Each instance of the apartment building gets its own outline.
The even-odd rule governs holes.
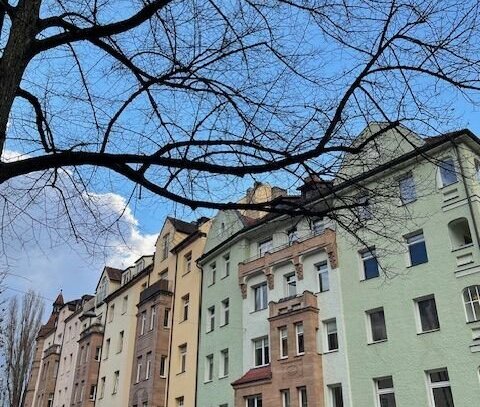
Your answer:
[[[357,210],[356,217],[359,227],[355,237],[338,227],[337,242],[342,271],[340,280],[350,380],[352,406],[427,406],[432,407],[477,405],[479,400],[480,348],[480,262],[478,224],[480,217],[480,147],[478,139],[466,130],[426,140],[402,128],[384,134],[375,141],[376,149],[369,148],[370,156],[354,157],[362,166],[347,165],[352,157],[345,157],[346,163],[339,176],[355,181],[354,186],[345,188],[341,193],[366,203]],[[345,389],[343,381],[330,388],[330,406],[342,406],[337,396],[340,385]],[[380,128],[374,124],[359,137],[360,142]]]
[[[221,211],[212,220],[212,224],[204,248],[205,253],[198,262],[202,270],[201,320],[199,327],[199,339],[197,378],[197,394],[196,405],[207,407],[234,406],[234,393],[230,383],[241,376],[243,372],[243,341],[242,296],[238,283],[238,264],[248,257],[248,243],[241,234],[241,230],[267,214],[256,211]],[[240,202],[261,202],[284,193],[284,190],[257,183]]]
[[[167,406],[195,406],[197,369],[198,339],[198,330],[200,315],[201,287],[201,271],[197,265],[197,261],[203,253],[207,235],[211,224],[208,218],[201,218],[196,222],[197,230],[189,235],[178,244],[172,248],[171,252],[175,259],[176,266],[174,280],[174,289],[175,293],[172,311],[172,319],[171,340],[168,354],[170,354],[168,374],[168,389]],[[160,366],[160,372],[165,374]]]

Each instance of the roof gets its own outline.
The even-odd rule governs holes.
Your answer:
[[[194,233],[198,228],[197,224],[196,223],[186,222],[180,219],[175,218],[168,216],[167,218],[172,224],[175,229],[181,233],[190,234]]]
[[[236,386],[254,382],[264,380],[270,380],[272,377],[271,365],[267,365],[267,366],[256,368],[251,369],[244,374],[241,378],[233,382],[231,386]]]
[[[115,268],[106,266],[105,269],[106,272],[109,279],[113,281],[121,281],[122,272],[124,272],[122,270]]]
[[[60,292],[53,304],[55,307],[55,305],[59,305],[63,306],[64,304],[64,300],[63,295],[61,290]]]

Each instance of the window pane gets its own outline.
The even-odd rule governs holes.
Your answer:
[[[411,265],[414,266],[418,264],[420,264],[428,262],[428,258],[426,248],[425,242],[424,241],[420,241],[420,242],[409,244],[409,249]]]
[[[393,388],[393,381],[391,377],[387,377],[387,378],[378,379],[376,380],[378,389],[388,389]]]
[[[431,372],[430,375],[430,380],[432,383],[445,382],[449,381],[449,377],[448,372],[447,370],[440,370],[442,371]]]
[[[454,164],[453,159],[449,158],[440,162],[439,167],[440,167],[440,171],[442,183],[442,186],[447,186],[456,182],[457,182],[457,177]]]
[[[435,407],[454,407],[453,399],[451,391],[451,389],[448,385],[448,387],[444,387],[436,388],[433,389],[433,395]]]
[[[378,277],[379,275],[378,265],[377,260],[375,257],[371,257],[371,258],[363,260],[364,267],[365,279],[369,279]]]
[[[387,339],[387,335],[384,315],[384,311],[382,310],[380,311],[374,312],[370,314],[370,318],[372,331],[372,341],[378,341],[382,340]]]
[[[392,393],[388,393],[390,394],[383,394],[379,396],[380,406],[381,407],[396,407],[396,403],[394,394]]]
[[[416,193],[414,180],[412,175],[409,176],[400,180],[399,183],[401,201],[405,204],[414,201],[416,198]]]
[[[430,298],[430,299],[419,301],[418,304],[420,315],[422,331],[428,331],[432,330],[439,329],[439,323],[436,306],[434,298]]]
[[[344,406],[343,401],[343,397],[342,390],[341,386],[339,386],[331,388],[332,392],[332,401],[333,407],[342,407]]]

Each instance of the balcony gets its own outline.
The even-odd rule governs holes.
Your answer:
[[[44,351],[44,358],[45,358],[52,355],[60,355],[61,351],[61,345],[57,344],[53,344]]]
[[[173,287],[172,281],[164,279],[160,279],[145,289],[140,293],[140,303],[144,302],[144,301],[153,296],[162,293],[169,295],[172,295],[172,291]]]
[[[317,310],[317,299],[316,295],[309,291],[305,291],[304,293],[296,296],[282,299],[277,302],[273,302],[273,301],[269,303],[269,311],[270,319],[278,317],[286,316],[291,313],[310,308]]]
[[[293,263],[299,279],[303,279],[303,269],[300,258],[305,254],[323,249],[327,252],[331,268],[337,268],[338,266],[336,247],[336,233],[331,229],[327,228],[322,234],[311,234],[304,236],[290,244],[285,244],[272,249],[271,251],[262,256],[255,256],[239,264],[239,279],[240,287],[245,299],[246,293],[246,286],[245,281],[249,275],[263,272],[267,277],[267,281],[270,289],[273,289],[273,276],[271,267],[289,262]]]
[[[83,330],[80,334],[80,340],[81,340],[90,335],[95,333],[102,334],[104,333],[104,328],[102,324],[97,322],[92,324]]]

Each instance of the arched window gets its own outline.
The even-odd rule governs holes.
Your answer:
[[[472,286],[466,287],[463,291],[464,302],[466,311],[467,321],[468,322],[480,321],[480,285],[474,285]]]
[[[452,221],[448,224],[449,232],[452,245],[454,249],[462,247],[473,243],[468,221],[466,218],[460,218]]]

